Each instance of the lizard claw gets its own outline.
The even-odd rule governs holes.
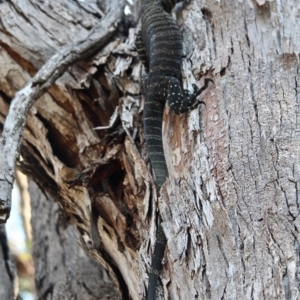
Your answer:
[[[203,101],[199,101],[198,100],[197,105],[202,104],[206,106],[206,103]]]
[[[199,89],[197,86],[198,85],[192,84],[193,89],[193,93],[196,94],[197,94],[197,93]]]
[[[213,85],[214,83],[214,81],[210,78],[205,78],[204,82],[205,84],[206,87],[210,81]]]
[[[198,90],[197,94],[200,95],[202,92],[203,91],[206,89],[207,89],[209,81],[210,82],[212,82],[214,84],[213,80],[209,78],[205,78],[204,81],[204,85]]]
[[[198,100],[200,101],[196,101],[194,105],[189,109],[192,110],[196,108],[201,104],[205,105],[206,107],[206,103],[204,101]]]

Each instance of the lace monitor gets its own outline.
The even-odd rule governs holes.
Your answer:
[[[202,101],[196,101],[197,96],[208,87],[208,82],[213,80],[205,78],[205,85],[200,89],[193,85],[194,92],[191,94],[186,90],[182,91],[182,79],[181,68],[183,49],[183,45],[181,36],[178,25],[172,16],[171,12],[177,2],[181,2],[184,0],[142,0],[141,11],[141,31],[138,32],[136,40],[136,49],[143,64],[147,75],[144,81],[144,91],[146,95],[144,109],[144,126],[147,148],[154,173],[157,186],[159,191],[168,176],[168,171],[164,154],[162,140],[162,121],[165,102],[167,101],[170,108],[175,114],[180,114],[196,107]],[[156,241],[150,270],[147,297],[148,300],[156,300],[156,292],[166,244],[166,238],[161,225],[159,225],[156,236]]]

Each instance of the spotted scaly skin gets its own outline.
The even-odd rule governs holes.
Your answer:
[[[196,101],[197,96],[208,86],[208,82],[212,79],[205,79],[205,85],[199,90],[193,85],[194,91],[191,95],[188,91],[182,91],[182,77],[181,68],[183,48],[182,38],[177,23],[170,14],[176,3],[183,0],[142,0],[142,4],[141,19],[142,27],[136,38],[136,48],[140,58],[148,75],[144,85],[144,91],[146,95],[144,109],[144,128],[148,152],[154,173],[157,186],[159,191],[168,176],[168,171],[164,155],[162,139],[162,121],[164,108],[167,100],[170,109],[176,114],[180,114],[196,107],[200,102]],[[155,246],[149,276],[149,280],[147,296],[147,300],[153,300],[157,299],[156,294],[166,243],[166,237],[160,224],[157,231]]]

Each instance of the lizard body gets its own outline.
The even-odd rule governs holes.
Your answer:
[[[195,107],[200,103],[196,101],[197,96],[208,86],[208,82],[212,79],[205,79],[205,85],[199,90],[193,85],[194,91],[191,95],[188,91],[182,91],[182,76],[181,69],[183,49],[182,38],[177,24],[171,14],[171,12],[177,2],[181,2],[183,0],[142,0],[141,13],[141,17],[142,27],[137,36],[136,41],[136,47],[140,58],[148,75],[145,81],[144,91],[146,95],[144,109],[144,127],[148,153],[154,173],[158,191],[165,182],[168,176],[168,171],[164,155],[162,139],[162,127],[163,113],[166,101],[167,101],[170,108],[175,114],[179,114]],[[150,270],[147,297],[148,300],[153,300],[157,299],[156,292],[166,244],[166,238],[161,225],[159,225],[157,230],[156,241]]]

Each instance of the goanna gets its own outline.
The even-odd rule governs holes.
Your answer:
[[[136,47],[140,58],[148,75],[144,84],[145,100],[143,121],[144,119],[144,128],[148,152],[154,173],[157,186],[159,191],[168,176],[168,171],[164,154],[162,140],[162,121],[165,104],[167,101],[170,108],[175,114],[180,114],[196,107],[199,103],[196,99],[199,94],[208,87],[208,83],[211,79],[205,79],[205,84],[199,91],[195,85],[193,85],[194,92],[191,94],[187,91],[183,91],[182,86],[182,76],[181,69],[183,50],[182,38],[177,24],[171,14],[171,12],[177,2],[181,2],[183,0],[142,0],[141,11],[141,19],[142,27],[137,36],[136,41]],[[148,300],[155,300],[158,281],[166,244],[166,239],[162,228],[160,225],[157,230],[156,241],[150,270],[147,297]]]

